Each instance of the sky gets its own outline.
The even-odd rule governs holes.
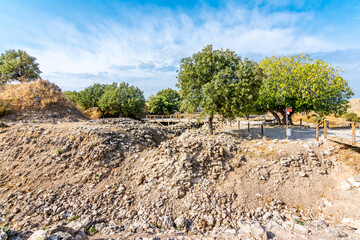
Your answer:
[[[360,98],[360,1],[350,0],[304,1],[300,0],[258,1],[223,1],[159,0],[155,1],[59,0],[0,0],[0,54],[10,49],[21,49],[36,58],[42,72],[41,77],[57,84],[63,91],[74,90],[79,91],[95,83],[127,82],[142,89],[146,98],[167,87],[176,89],[177,75],[181,59],[199,51],[205,46],[211,44],[217,49],[223,48],[235,51],[239,56],[249,58],[258,62],[267,57],[307,53],[314,59],[320,58],[343,70],[341,76],[347,80],[354,93],[354,98]]]

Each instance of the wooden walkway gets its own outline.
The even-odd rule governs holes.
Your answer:
[[[171,115],[147,115],[145,116],[145,120],[149,122],[171,123],[188,122],[196,122],[199,115],[195,114],[175,114]]]

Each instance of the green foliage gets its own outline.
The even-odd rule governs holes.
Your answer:
[[[95,227],[91,227],[89,230],[90,233],[94,234],[98,233],[98,231]]]
[[[77,215],[74,215],[70,217],[68,222],[70,222],[74,221],[79,218]]]
[[[152,96],[150,97],[148,102],[149,106],[148,109],[149,113],[154,114],[172,114],[179,110],[181,101],[179,93],[175,90],[168,88],[169,89],[164,89],[160,91],[155,95],[157,96]]]
[[[296,223],[300,225],[304,225],[304,222],[298,219],[294,219]]]
[[[331,114],[340,115],[346,111],[348,100],[353,94],[352,89],[348,86],[348,82],[339,75],[339,70],[335,69],[331,65],[320,59],[316,60],[311,59],[308,55],[298,54],[300,55],[266,58],[261,61],[260,65],[263,69],[266,76],[260,92],[260,97],[257,105],[263,110],[268,110],[279,113],[285,116],[284,111],[285,107],[293,107],[293,112],[303,112],[308,113],[312,111],[319,115],[327,115]]]
[[[25,51],[19,50],[18,51],[14,50],[7,50],[6,52],[1,54],[0,61],[0,84],[5,84],[15,80],[22,81],[33,81],[40,77],[41,72],[39,68],[39,64],[35,62],[36,58],[28,55]]]
[[[79,93],[75,91],[64,91],[63,93],[66,98],[71,102],[74,104],[77,104],[78,100]]]
[[[84,109],[88,109],[92,107],[98,107],[98,104],[100,99],[105,92],[105,90],[108,86],[109,85],[96,83],[82,91],[80,91],[77,95],[76,102],[77,102],[79,106],[83,107]]]
[[[346,121],[353,122],[360,122],[360,119],[359,115],[354,112],[351,112],[344,114],[344,116],[343,116]]]
[[[312,120],[318,124],[319,125],[320,125],[324,122],[325,118],[325,116],[321,114],[313,114],[312,116]]]
[[[254,111],[254,103],[258,97],[258,93],[263,75],[261,70],[255,62],[245,59],[244,61],[232,51],[228,50],[214,50],[210,45],[205,47],[202,51],[195,53],[192,57],[184,58],[181,61],[177,85],[180,89],[180,95],[182,99],[181,108],[191,113],[196,111],[200,111],[202,116],[207,115],[209,118],[209,128],[211,134],[212,132],[212,120],[215,114],[218,114],[225,118],[231,119],[243,113],[248,113]]]
[[[63,151],[61,147],[57,147],[56,149],[56,153],[59,157],[63,152]]]
[[[99,109],[103,116],[110,117],[116,117],[120,116],[125,117],[136,117],[142,113],[145,105],[145,99],[142,91],[138,87],[131,86],[127,83],[120,83],[118,87],[116,83],[113,83],[106,88],[104,93],[101,97],[98,103]]]

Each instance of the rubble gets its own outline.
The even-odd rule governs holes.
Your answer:
[[[323,213],[318,213],[316,202],[311,202],[311,206],[298,206],[303,199],[294,199],[296,187],[303,188],[310,195],[317,192],[309,184],[322,184],[334,170],[334,154],[323,154],[317,145],[297,146],[301,150],[290,152],[276,147],[292,143],[268,140],[247,140],[217,129],[212,137],[206,134],[206,127],[193,123],[180,123],[169,127],[127,119],[103,119],[84,122],[53,124],[26,123],[13,125],[0,135],[0,158],[2,162],[0,169],[0,216],[8,226],[22,238],[41,239],[86,239],[91,235],[116,236],[126,239],[145,239],[149,235],[164,239],[191,239],[196,236],[214,238],[235,239],[244,238],[265,239],[286,236],[306,236],[328,233],[324,230],[335,232],[344,231],[335,225],[317,224]],[[345,230],[347,235],[356,234],[351,231]],[[324,204],[323,209],[334,207]]]

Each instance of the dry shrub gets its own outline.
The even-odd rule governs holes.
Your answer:
[[[96,107],[95,108],[91,108],[83,112],[86,114],[86,115],[92,119],[100,119],[100,115],[99,112]]]
[[[2,105],[8,106],[11,110],[36,109],[44,109],[51,105],[59,105],[63,106],[74,107],[66,98],[62,93],[60,88],[56,85],[47,81],[41,80],[37,80],[32,82],[17,84],[9,84],[5,86],[0,91],[0,103],[4,103]]]
[[[4,116],[7,110],[6,106],[2,103],[0,101],[0,117]]]

